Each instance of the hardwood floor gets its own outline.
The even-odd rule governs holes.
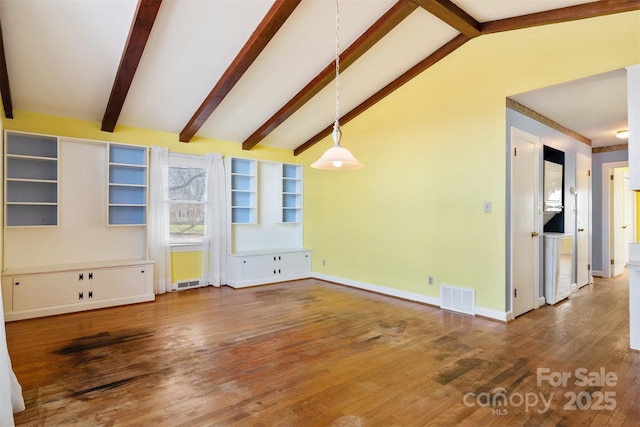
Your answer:
[[[147,426],[446,426],[540,426],[640,426],[640,352],[628,350],[628,281],[625,277],[599,281],[574,293],[568,301],[529,312],[507,325],[311,279],[239,290],[208,287],[159,296],[156,302],[8,323],[6,327],[9,350],[16,374],[22,385],[27,409],[15,416],[16,425]],[[569,372],[566,384],[554,382]]]

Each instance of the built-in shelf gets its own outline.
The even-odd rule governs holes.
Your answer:
[[[282,223],[298,223],[302,222],[302,165],[284,164],[282,166]]]
[[[234,224],[255,224],[257,220],[257,209],[256,202],[257,198],[256,189],[257,176],[256,171],[256,161],[250,159],[230,158],[231,202],[231,222]]]
[[[5,227],[56,226],[58,221],[58,139],[54,137],[7,132],[5,142]]]
[[[109,144],[109,180],[108,203],[108,225],[146,225],[147,208],[147,177],[148,173],[147,162],[148,156],[146,147],[117,144]]]

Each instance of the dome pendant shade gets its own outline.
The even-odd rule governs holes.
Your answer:
[[[364,167],[364,164],[360,162],[352,155],[350,151],[340,145],[341,131],[337,122],[336,121],[332,135],[334,145],[330,148],[315,162],[311,164],[311,167],[318,169],[329,170],[341,170],[356,169]]]

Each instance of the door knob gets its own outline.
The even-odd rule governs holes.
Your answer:
[[[578,228],[578,232],[583,232],[584,230],[584,228]]]
[[[622,226],[623,229],[626,229],[627,227],[627,225]]]
[[[537,237],[539,236],[538,232],[534,232],[536,231],[532,232],[531,233],[531,237]]]

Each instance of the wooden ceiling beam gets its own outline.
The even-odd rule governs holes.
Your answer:
[[[415,77],[457,49],[472,38],[460,34],[414,66],[353,109],[340,118],[339,120],[342,125],[347,123]],[[333,123],[301,145],[294,149],[294,155],[297,156],[327,136],[331,134],[333,127]]]
[[[335,79],[335,61],[332,61],[315,77],[280,109],[243,142],[242,146],[243,150],[250,150],[303,106],[307,102]],[[380,18],[369,28],[340,55],[340,67],[342,71],[346,69],[415,10],[418,6],[407,0],[399,0]]]
[[[636,10],[640,10],[640,0],[601,0],[589,3],[493,21],[480,24],[480,34],[486,34],[570,21]],[[340,123],[345,124],[422,72],[475,36],[470,36],[461,31],[465,26],[459,27],[451,20],[447,20],[445,12],[438,12],[437,8],[445,8],[444,4],[445,0],[411,0],[462,32],[460,35],[449,42],[382,89],[340,118]],[[333,123],[293,150],[295,156],[300,154],[327,136],[331,134],[333,127]],[[431,7],[434,11],[426,9]],[[469,31],[468,27],[465,31]]]
[[[137,69],[161,4],[163,0],[139,0],[135,18],[132,24],[114,82],[103,118],[101,129],[102,131],[113,132]]]
[[[13,118],[13,110],[8,73],[5,55],[4,45],[1,26],[0,27],[0,93],[2,98],[3,106],[5,113],[5,117],[11,119]]]
[[[602,0],[551,10],[482,23],[480,26],[482,34],[488,34],[533,27],[538,26],[571,21],[636,10],[640,10],[640,0]]]
[[[261,22],[217,83],[181,132],[179,138],[180,142],[189,142],[204,123],[211,115],[240,79],[297,7],[301,0],[276,0]]]
[[[477,37],[481,34],[480,27],[480,23],[451,1],[447,0],[412,0],[413,2],[469,38]]]

